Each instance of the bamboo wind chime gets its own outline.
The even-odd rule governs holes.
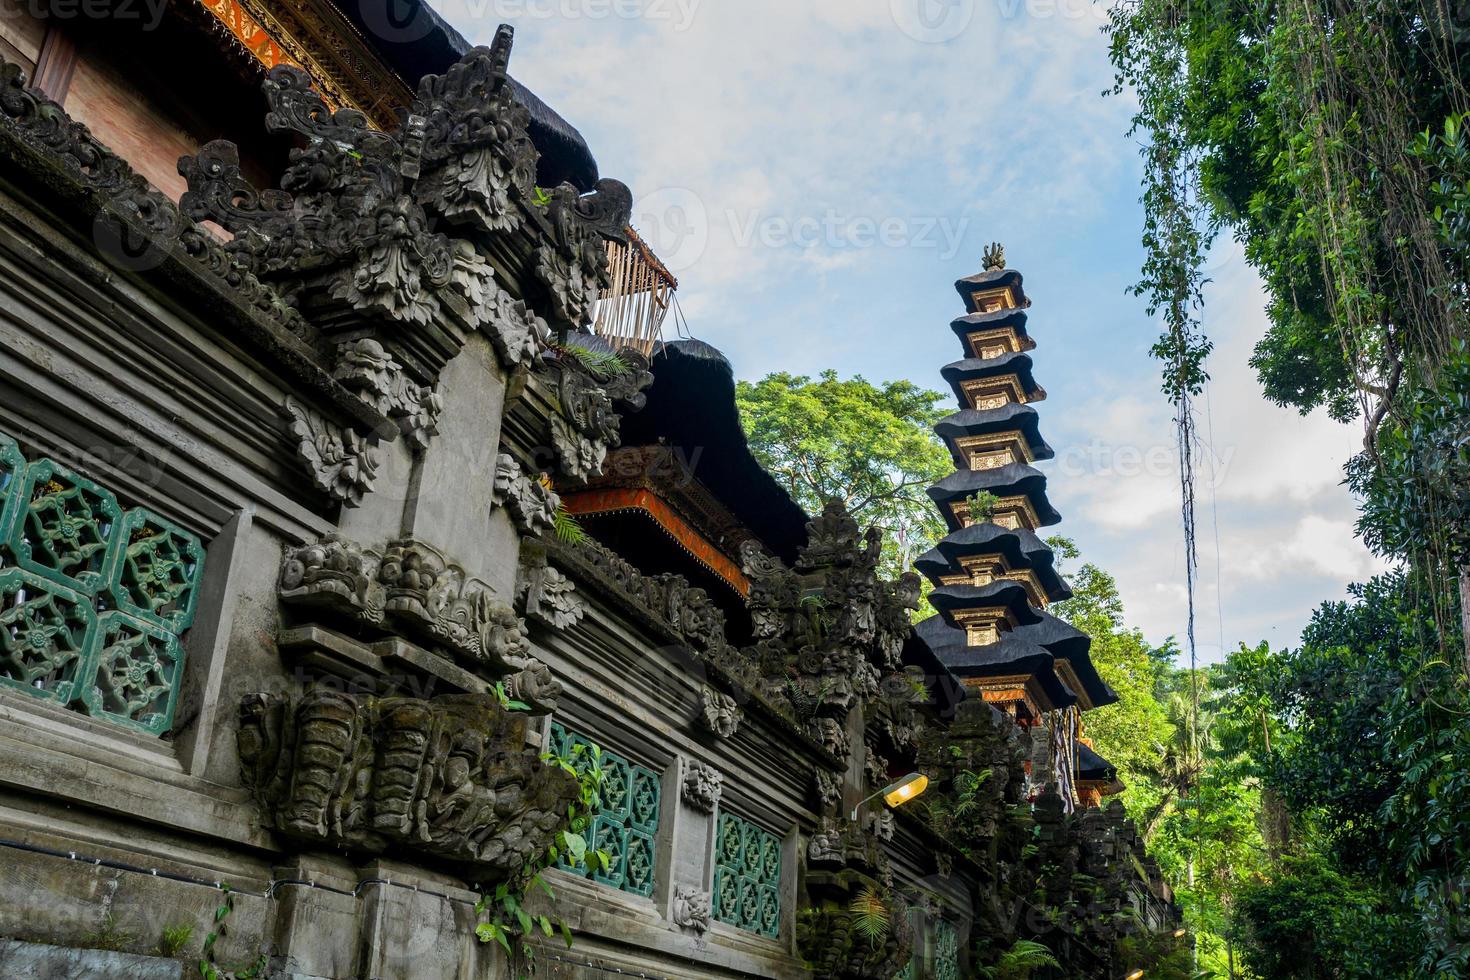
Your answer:
[[[678,282],[636,232],[627,228],[627,242],[607,241],[611,284],[598,301],[593,331],[616,349],[631,347],[650,357],[655,344],[662,339],[662,324],[670,309]]]

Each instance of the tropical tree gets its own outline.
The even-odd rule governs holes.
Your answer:
[[[858,521],[882,528],[892,549],[885,555],[889,572],[903,569],[942,535],[944,529],[935,507],[924,490],[954,469],[948,453],[930,430],[947,413],[938,407],[947,397],[903,380],[874,384],[859,376],[844,380],[831,369],[813,377],[774,373],[755,383],[739,382],[736,397],[753,454],[809,513],[819,513],[826,499],[839,498]]]

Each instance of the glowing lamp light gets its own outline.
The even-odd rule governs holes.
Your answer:
[[[873,794],[861,801],[853,808],[850,819],[855,821],[861,806],[881,795],[888,807],[895,808],[916,798],[926,790],[929,782],[928,776],[916,772],[908,775]]]
[[[1178,928],[1173,933],[1173,937],[1177,939],[1178,938],[1182,938],[1186,935],[1187,931],[1185,928]]]
[[[1142,969],[1138,969],[1127,975],[1126,980],[1141,980],[1144,976],[1144,972]]]
[[[891,807],[897,807],[919,796],[926,790],[929,781],[926,775],[919,773],[912,773],[895,783],[887,787],[882,791],[886,804]]]

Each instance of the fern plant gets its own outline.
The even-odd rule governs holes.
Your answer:
[[[1044,968],[1060,968],[1060,964],[1053,952],[1042,944],[1031,940],[1019,939],[1007,950],[994,965],[977,967],[977,974],[990,980],[1028,980],[1035,971]]]
[[[852,928],[857,934],[866,938],[875,948],[891,929],[891,913],[881,894],[875,885],[869,884],[852,899],[848,910]]]

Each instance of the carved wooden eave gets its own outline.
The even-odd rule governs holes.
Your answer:
[[[278,65],[292,65],[307,71],[326,102],[334,109],[349,108],[363,112],[379,130],[397,128],[396,108],[411,101],[413,80],[405,80],[385,64],[362,35],[329,0],[274,0],[270,4],[256,0],[184,0],[183,13],[210,29],[257,81]]]

